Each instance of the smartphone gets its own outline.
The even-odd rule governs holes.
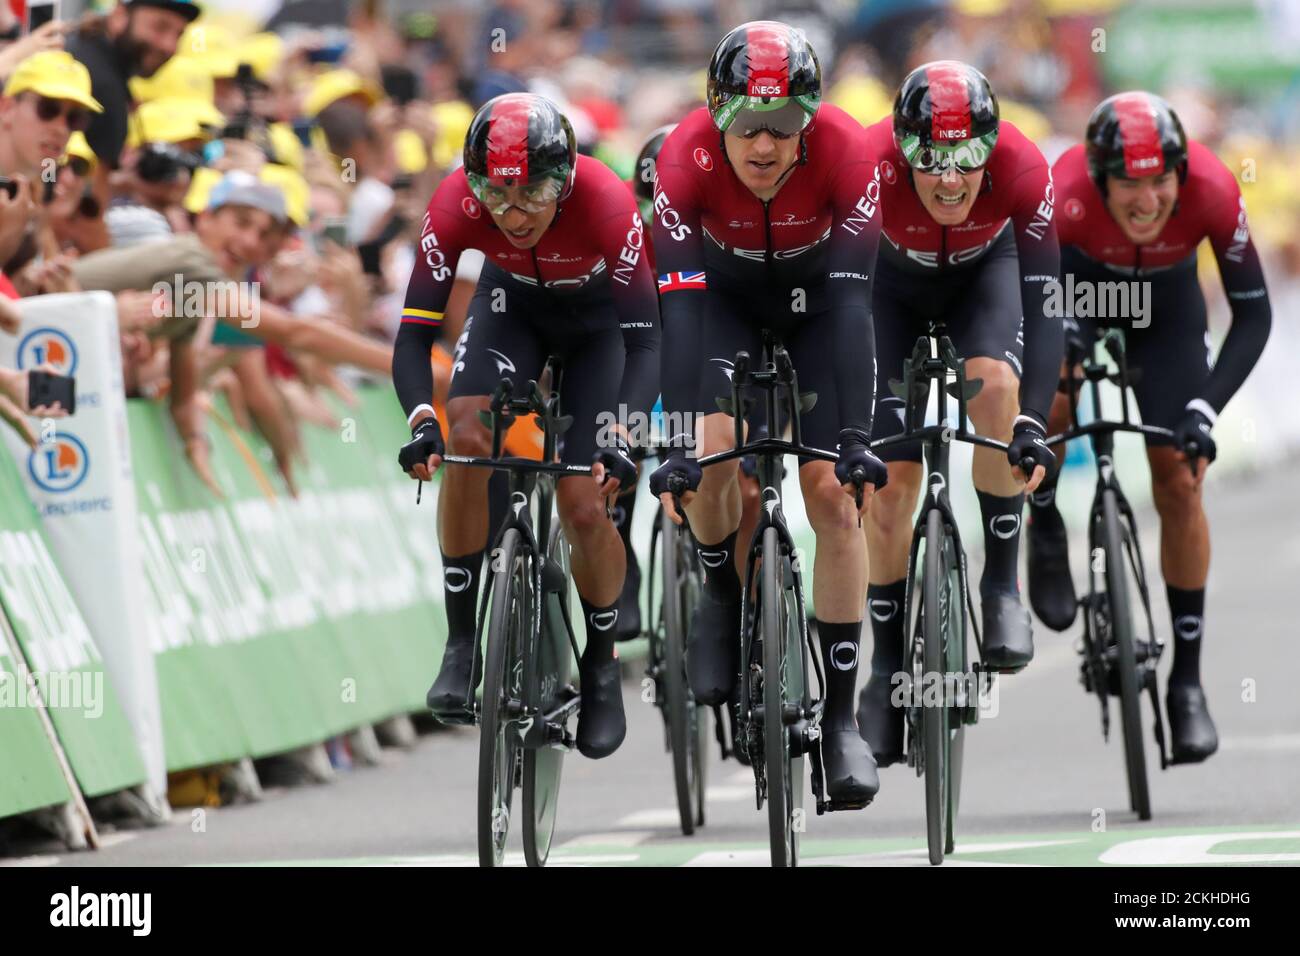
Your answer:
[[[28,408],[34,408],[53,405],[57,401],[69,415],[75,414],[75,378],[32,369],[29,373],[29,385]]]
[[[324,220],[323,238],[342,247],[347,247],[347,233],[348,219],[340,217],[331,217]]]
[[[25,32],[29,34],[51,20],[59,19],[59,5],[58,0],[28,0],[26,5],[25,22]]]
[[[19,185],[16,181],[4,176],[0,176],[0,192],[6,192],[11,201],[16,199],[18,191]]]
[[[382,276],[381,255],[384,244],[377,242],[371,242],[358,245],[357,249],[364,274]]]

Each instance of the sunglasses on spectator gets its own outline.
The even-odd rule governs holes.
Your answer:
[[[70,156],[61,164],[65,166],[76,176],[83,179],[89,176],[91,171],[91,167],[90,162],[83,157],[79,156]]]
[[[35,111],[40,121],[51,122],[63,115],[69,132],[83,132],[88,128],[90,121],[90,112],[85,108],[67,101],[42,96],[38,94],[33,99]]]

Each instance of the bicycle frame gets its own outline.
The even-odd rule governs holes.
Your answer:
[[[509,475],[510,507],[493,540],[492,560],[496,562],[502,540],[509,529],[517,529],[528,551],[535,556],[531,586],[538,599],[533,602],[525,661],[524,687],[536,686],[536,654],[532,652],[540,643],[547,602],[544,595],[566,584],[562,573],[548,558],[543,542],[549,542],[552,528],[555,480],[566,475],[590,475],[590,467],[555,462],[557,439],[569,426],[572,419],[559,413],[560,394],[557,387],[545,399],[535,379],[527,382],[525,398],[514,398],[511,380],[503,377],[493,395],[488,412],[480,412],[481,420],[492,429],[492,455],[487,458],[447,455],[442,459],[446,463],[504,471]],[[548,734],[548,728],[558,723],[561,727],[578,706],[580,700],[575,697],[550,714],[516,714],[524,748],[572,744],[567,740],[554,740]],[[501,456],[504,435],[517,416],[537,414],[543,434],[542,460]],[[475,673],[482,672],[482,634],[492,588],[483,588],[476,627]],[[576,663],[579,658],[574,626],[566,604],[560,601],[562,619]],[[559,362],[552,357],[547,364],[553,369],[552,382],[559,382]],[[467,701],[478,720],[480,705],[475,701]],[[533,509],[538,513],[534,529]]]
[[[1096,460],[1098,476],[1089,516],[1089,528],[1094,527],[1102,512],[1104,494],[1112,493],[1132,541],[1129,557],[1135,569],[1151,650],[1145,666],[1154,670],[1163,654],[1165,642],[1155,629],[1150,607],[1149,592],[1135,514],[1120,486],[1114,467],[1114,434],[1121,432],[1169,438],[1175,434],[1169,429],[1133,423],[1130,416],[1129,390],[1131,378],[1127,364],[1123,331],[1117,327],[1098,331],[1090,347],[1071,337],[1067,349],[1067,387],[1072,425],[1067,431],[1047,439],[1048,447],[1082,437],[1089,436]],[[1079,423],[1078,398],[1084,383],[1088,386],[1094,414],[1101,414],[1101,381],[1108,381],[1120,388],[1121,420],[1117,422],[1097,419],[1085,425]],[[1154,729],[1160,752],[1162,770],[1169,764],[1157,691],[1153,680],[1150,686],[1154,716]],[[1096,346],[1101,344],[1117,367],[1113,372],[1097,357]],[[1103,733],[1108,736],[1109,724],[1108,703],[1103,693]],[[1095,579],[1089,570],[1089,602],[1095,597]],[[1099,649],[1089,647],[1086,656],[1100,654]],[[1073,371],[1076,366],[1082,370],[1082,379],[1076,378]]]

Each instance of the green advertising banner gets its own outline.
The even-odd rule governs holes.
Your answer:
[[[16,463],[6,451],[0,450],[0,610],[7,620],[39,692],[39,698],[17,676],[21,669],[10,657],[8,643],[0,637],[0,816],[62,802],[70,796],[34,706],[42,699],[82,791],[91,797],[142,784],[146,778],[142,760],[114,689],[107,678],[96,645],[46,545],[38,517],[19,476]]]

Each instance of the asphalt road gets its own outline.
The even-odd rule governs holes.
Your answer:
[[[1288,468],[1269,475],[1225,478],[1212,484],[1208,498],[1214,545],[1202,673],[1222,741],[1220,753],[1204,764],[1160,771],[1153,743],[1148,747],[1154,819],[1142,824],[1128,808],[1120,740],[1102,743],[1097,698],[1085,695],[1079,683],[1074,637],[1037,629],[1037,657],[1024,673],[1002,679],[997,717],[983,719],[969,733],[955,864],[1222,862],[1300,863],[1300,695],[1296,691],[1297,627],[1290,602],[1300,578],[1300,517]],[[154,865],[291,862],[434,864],[475,863],[475,729],[426,733],[410,751],[386,750],[381,765],[340,774],[332,784],[270,789],[260,803],[203,811],[179,809],[167,827],[109,833],[102,851],[70,854],[35,844],[0,865]],[[766,817],[755,810],[751,772],[712,753],[707,825],[691,839],[680,836],[660,715],[640,698],[639,673],[630,673],[624,689],[630,731],[622,750],[604,761],[567,758],[553,862],[626,864],[767,863]],[[873,805],[862,811],[810,816],[804,840],[804,862],[924,865],[924,815],[922,782],[905,766],[882,771],[882,790]],[[1148,561],[1159,554],[1152,514],[1143,516]],[[1154,594],[1158,626],[1168,635],[1163,587]],[[1082,542],[1075,535],[1075,576],[1082,578]]]

